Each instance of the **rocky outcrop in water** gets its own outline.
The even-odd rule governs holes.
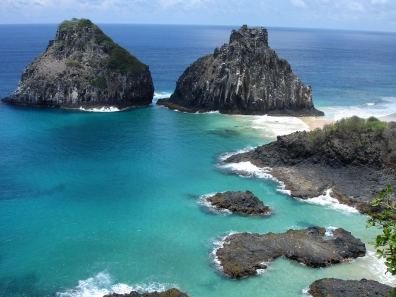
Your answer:
[[[201,112],[218,110],[223,113],[238,114],[261,114],[306,116],[311,115],[318,116],[324,113],[315,109],[312,100],[312,88],[303,84],[297,76],[293,73],[289,64],[286,60],[278,58],[277,54],[268,45],[268,34],[266,28],[258,27],[251,29],[244,25],[237,31],[233,30],[231,34],[229,44],[224,44],[220,49],[216,48],[214,52],[199,59],[189,66],[178,79],[175,91],[169,99],[158,100],[157,104],[163,105],[169,108],[189,112]]]
[[[332,231],[332,235],[328,237],[325,236],[326,229],[317,227],[311,227],[303,230],[288,230],[287,232],[280,234],[269,233],[263,234],[239,233],[230,235],[224,239],[224,246],[216,250],[216,255],[225,274],[230,277],[237,278],[257,274],[257,269],[266,269],[268,263],[281,256],[297,261],[311,267],[324,267],[329,265],[347,261],[347,260],[364,256],[366,251],[365,245],[358,239],[353,236],[348,232],[341,228]]]
[[[332,189],[332,195],[342,203],[356,207],[359,211],[364,213],[370,210],[374,213],[381,210],[368,205],[369,201],[388,184],[396,186],[396,122],[391,122],[386,124],[374,118],[366,120],[356,117],[352,117],[310,132],[298,132],[283,136],[278,136],[277,141],[259,147],[249,152],[235,155],[229,158],[224,162],[233,163],[248,161],[259,167],[272,167],[271,174],[284,183],[286,189],[291,191],[291,196],[305,199],[319,196],[327,189]]]
[[[63,107],[71,108],[112,106],[120,108],[149,105],[152,101],[154,90],[152,79],[148,66],[144,64],[126,50],[114,43],[112,39],[103,33],[101,29],[89,20],[83,19],[74,19],[60,24],[56,33],[55,39],[50,41],[47,49],[23,70],[21,79],[16,90],[7,98],[3,99],[3,102],[15,105]]]
[[[222,209],[226,209],[232,212],[244,215],[267,215],[271,213],[270,207],[264,205],[262,201],[257,198],[253,193],[249,191],[243,192],[240,191],[236,192],[227,191],[227,192],[218,193],[205,199],[217,208]]]
[[[326,297],[330,296],[335,297],[369,297],[373,296],[384,297],[388,297],[390,296],[388,292],[393,290],[393,288],[387,285],[382,284],[376,281],[363,279],[359,281],[357,280],[345,280],[330,278],[321,279],[314,282],[310,285],[308,293],[314,297]]]
[[[188,297],[188,295],[174,288],[168,290],[163,292],[159,292],[143,293],[139,293],[135,291],[133,291],[129,293],[123,294],[119,294],[115,293],[106,295],[103,297]]]

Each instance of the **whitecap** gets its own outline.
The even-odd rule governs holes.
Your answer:
[[[87,109],[82,107],[82,106],[78,109],[80,110],[90,112],[117,112],[122,111],[118,108],[113,106],[107,107],[104,106],[100,108],[89,108]]]
[[[154,93],[153,102],[154,103],[156,103],[159,99],[168,98],[173,94],[165,92],[161,92],[159,93]]]
[[[231,115],[236,119],[241,122],[247,124],[247,126],[255,130],[260,133],[262,137],[269,138],[274,138],[279,135],[283,135],[292,133],[298,131],[310,131],[309,126],[300,119],[296,117],[282,116],[283,117],[275,116],[270,116],[266,115],[258,116],[253,116]]]
[[[300,296],[303,297],[311,297],[313,296],[309,294],[309,287],[307,287],[303,289]]]
[[[374,103],[368,103],[360,105],[350,106],[337,106],[329,107],[325,108],[326,117],[333,118],[331,119],[338,120],[349,117],[354,116],[354,115],[363,118],[368,118],[372,116],[377,117],[383,117],[391,115],[396,113],[396,97],[384,97],[378,101]]]
[[[291,195],[291,191],[285,189],[285,184],[277,179],[270,173],[273,170],[269,167],[263,167],[261,168],[256,166],[247,160],[246,162],[232,163],[222,163],[218,165],[218,167],[229,172],[236,174],[243,178],[258,178],[272,180],[278,183],[277,191],[287,195]],[[246,152],[252,150],[252,148],[247,148],[236,153],[225,153],[220,156],[220,160],[224,161],[229,157],[235,154]]]
[[[325,236],[327,238],[334,238],[333,231],[337,229],[337,227],[329,226],[324,228],[326,229]]]
[[[218,249],[223,248],[224,246],[224,244],[228,244],[230,242],[225,240],[232,235],[238,233],[234,231],[230,231],[227,235],[220,238],[221,239],[216,239],[212,241],[213,250],[210,255],[213,263],[218,270],[223,271],[223,267],[222,267],[221,263],[216,254]]]
[[[246,148],[238,150],[233,152],[229,152],[223,153],[219,155],[219,160],[223,162],[224,161],[230,157],[237,154],[245,153],[251,151],[255,149],[255,147],[246,147]]]
[[[115,293],[120,294],[130,293],[132,291],[136,291],[140,293],[159,291],[165,291],[170,288],[178,286],[171,284],[154,282],[146,283],[138,283],[133,285],[129,285],[122,283],[113,284],[114,283],[109,273],[103,272],[99,272],[96,276],[83,280],[78,281],[78,285],[74,288],[67,290],[63,292],[57,292],[56,295],[58,297],[102,297],[107,294]]]
[[[319,205],[324,206],[328,208],[349,213],[359,213],[357,209],[353,207],[343,204],[341,204],[338,200],[330,196],[332,189],[327,189],[324,194],[320,195],[317,197],[305,199],[297,198],[300,201],[305,203]]]

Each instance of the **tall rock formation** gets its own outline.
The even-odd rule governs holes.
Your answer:
[[[158,100],[158,104],[174,109],[190,112],[218,110],[223,113],[240,114],[252,114],[295,115],[300,116],[311,115],[318,116],[324,113],[315,109],[312,100],[312,91],[310,86],[305,86],[296,75],[294,75],[288,62],[283,59],[279,59],[276,53],[268,45],[268,34],[266,29],[261,27],[250,29],[244,24],[238,31],[232,30],[229,44],[224,44],[220,49],[216,48],[213,53],[200,58],[188,67],[178,79],[175,91],[169,99]]]
[[[65,21],[60,24],[56,33],[55,39],[50,41],[46,51],[35,58],[23,71],[17,88],[8,98],[4,98],[3,102],[16,105],[65,107],[69,108],[114,106],[120,108],[149,105],[152,101],[154,90],[152,79],[148,66],[142,63],[123,48],[119,46],[97,26],[87,19],[74,19],[70,21]]]

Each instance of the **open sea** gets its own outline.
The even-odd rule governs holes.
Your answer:
[[[314,280],[325,277],[336,277],[346,279],[373,279],[396,286],[396,278],[384,274],[386,268],[374,255],[370,244],[379,230],[366,228],[367,217],[334,202],[327,195],[305,202],[291,198],[269,174],[252,166],[233,165],[221,166],[221,159],[228,154],[273,141],[279,135],[310,128],[297,117],[229,116],[216,113],[186,114],[153,105],[149,107],[117,112],[90,112],[43,108],[16,107],[0,104],[0,296],[39,296],[76,297],[101,296],[110,292],[124,293],[133,290],[144,292],[176,287],[193,297],[244,296],[307,296],[304,292]],[[379,117],[396,113],[396,34],[388,33],[281,28],[269,28],[269,44],[280,57],[288,60],[294,72],[304,83],[312,86],[315,106],[326,113],[326,119],[337,119],[354,115]],[[276,260],[257,276],[234,280],[223,276],[213,255],[214,249],[220,246],[222,238],[231,232],[284,232],[290,228],[299,229],[313,225],[344,228],[366,243],[369,251],[366,257],[325,268],[315,269],[281,258]],[[156,99],[171,95],[178,78],[189,64],[228,41],[231,30],[239,28],[226,26],[112,25],[99,25],[106,34],[149,66],[154,80]],[[0,98],[6,97],[16,89],[22,70],[38,55],[45,50],[49,40],[55,36],[57,25],[0,25]],[[201,202],[204,195],[229,190],[250,190],[275,211],[274,215],[263,218],[239,216],[213,210]],[[236,172],[243,171],[249,175],[241,177]]]

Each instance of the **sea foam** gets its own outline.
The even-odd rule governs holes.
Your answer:
[[[333,209],[347,213],[359,213],[358,210],[350,206],[343,204],[339,203],[339,201],[330,195],[332,190],[328,189],[329,190],[326,190],[324,194],[320,195],[317,197],[305,199],[297,198],[300,201],[305,203],[312,204],[321,205],[331,209]]]
[[[377,117],[382,117],[390,115],[396,113],[396,97],[384,97],[376,102],[372,102],[354,106],[339,106],[329,107],[325,108],[326,117],[329,117],[335,120],[338,120],[343,118],[350,117],[355,115],[364,118],[368,118],[372,116]]]
[[[228,214],[232,214],[232,212],[227,209],[221,209],[216,207],[206,200],[207,198],[215,195],[217,193],[212,193],[210,194],[206,194],[199,197],[197,201],[198,204],[205,207],[211,211],[211,212],[216,213]]]
[[[222,268],[221,263],[216,254],[217,250],[224,247],[224,244],[230,243],[229,242],[225,240],[231,235],[238,233],[234,231],[230,231],[227,235],[223,236],[218,239],[213,240],[212,243],[213,249],[210,255],[210,257],[215,266],[216,269],[222,271],[223,271],[223,266]]]
[[[176,285],[170,284],[164,284],[155,282],[146,284],[144,283],[140,283],[129,286],[129,285],[121,283],[114,284],[112,278],[108,273],[104,272],[100,272],[94,277],[79,281],[77,286],[64,292],[60,292],[56,293],[56,297],[102,297],[107,294],[114,293],[122,294],[129,293],[132,291],[136,291],[140,293],[149,292],[160,291],[164,291],[172,287],[177,287]]]
[[[123,110],[122,108],[121,110],[118,108],[113,106],[107,107],[104,106],[100,108],[89,108],[87,109],[82,107],[82,106],[78,109],[80,110],[90,112],[118,112]]]
[[[261,136],[265,138],[274,138],[279,135],[283,135],[292,133],[298,131],[310,131],[309,126],[300,119],[295,117],[286,117],[288,116],[281,117],[264,115],[260,116],[254,116],[232,115],[236,120],[241,122],[260,133]]]

